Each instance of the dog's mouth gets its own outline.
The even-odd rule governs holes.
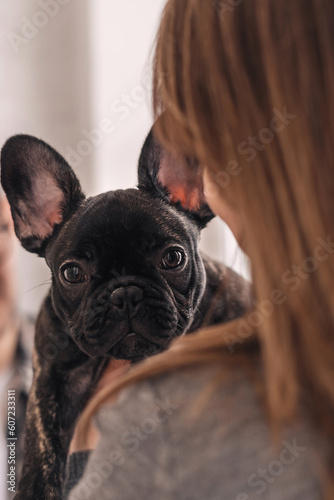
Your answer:
[[[117,359],[122,359],[134,362],[139,361],[145,358],[159,353],[168,348],[170,341],[158,339],[151,340],[137,332],[129,331],[117,340],[108,345],[105,341],[101,342],[101,335],[91,335],[83,337],[78,341],[78,344],[82,350],[91,356],[108,356]]]
[[[123,337],[108,351],[108,355],[116,359],[126,359],[133,362],[135,361],[139,361],[147,357],[161,352],[169,346],[167,345],[165,346],[161,343],[158,344],[149,340],[141,335],[134,332],[130,332]]]

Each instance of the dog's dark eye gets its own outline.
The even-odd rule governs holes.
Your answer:
[[[183,263],[184,259],[184,254],[182,250],[180,249],[169,249],[163,256],[161,262],[161,267],[164,269],[175,269],[177,268]]]
[[[87,276],[82,269],[78,266],[66,266],[62,271],[62,273],[66,281],[72,284],[75,284],[82,283],[88,279]]]

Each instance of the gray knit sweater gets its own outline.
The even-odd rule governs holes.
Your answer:
[[[207,402],[200,397],[212,378],[212,370],[198,368],[153,379],[139,384],[124,392],[117,404],[103,408],[95,419],[101,436],[97,447],[90,456],[83,477],[71,492],[69,500],[172,500],[317,500],[322,498],[319,482],[328,456],[328,450],[323,438],[304,421],[287,429],[276,448],[272,445],[259,400],[251,383],[241,374],[231,376]]]

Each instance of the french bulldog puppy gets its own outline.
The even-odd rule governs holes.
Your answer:
[[[242,315],[250,304],[249,285],[231,270],[200,255],[198,248],[200,233],[213,216],[205,201],[200,175],[174,177],[179,164],[157,141],[151,131],[140,155],[138,171],[138,188],[107,192],[87,199],[74,173],[63,157],[41,140],[24,134],[11,137],[1,151],[1,180],[10,204],[16,233],[24,248],[45,258],[52,274],[52,285],[39,314],[36,325],[35,348],[33,358],[34,378],[28,404],[24,467],[15,500],[60,500],[67,454],[76,419],[86,404],[107,363],[111,358],[138,361],[167,349],[171,341],[178,336],[193,331],[203,325],[231,320]]]

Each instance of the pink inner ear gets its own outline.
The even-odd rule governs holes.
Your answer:
[[[183,208],[194,211],[198,210],[205,202],[202,177],[199,170],[187,165],[183,166],[171,155],[169,153],[165,152],[162,158],[158,175],[158,179],[161,184],[166,187],[170,195],[170,201],[174,204],[180,202]]]
[[[18,205],[23,217],[17,222],[19,233],[21,238],[27,238],[33,236],[44,239],[52,234],[54,226],[62,222],[61,206],[64,200],[64,194],[51,176],[48,177],[36,178],[34,182],[33,191],[30,203],[26,201],[19,201]]]
[[[50,212],[48,219],[48,221],[51,227],[54,227],[55,224],[58,224],[62,222],[62,216],[60,213],[56,212]]]
[[[43,217],[45,221],[49,224],[48,232],[52,232],[54,225],[60,223],[62,220],[62,216],[60,210],[64,197],[63,193],[55,182],[53,177],[48,176],[41,179],[37,178],[34,187],[34,195],[35,203],[41,218]],[[44,227],[43,221],[41,221]]]
[[[185,186],[174,184],[167,186],[170,193],[170,201],[174,204],[180,202],[182,206],[186,209],[195,211],[199,209],[202,203],[200,194],[199,190],[195,188],[193,191],[188,192]]]

